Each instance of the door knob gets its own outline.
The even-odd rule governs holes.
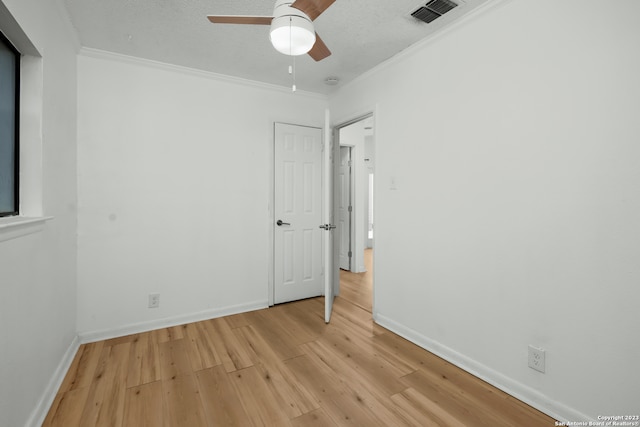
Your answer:
[[[328,224],[323,224],[318,227],[327,231],[332,230],[330,229],[335,229],[337,227],[336,225]]]
[[[278,219],[276,223],[278,226],[287,225],[292,225],[289,223],[283,222],[283,221],[279,219],[279,221]]]

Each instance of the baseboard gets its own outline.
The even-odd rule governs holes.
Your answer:
[[[175,316],[136,323],[109,329],[81,332],[79,334],[80,343],[84,344],[128,335],[138,333],[200,321],[230,315],[266,308],[268,307],[268,300],[256,301],[250,303],[231,306],[182,315]]]
[[[480,363],[456,351],[420,334],[416,331],[378,313],[374,313],[373,318],[376,323],[464,370],[512,396],[559,421],[596,421],[590,417],[551,398]]]
[[[76,335],[67,349],[45,389],[25,425],[27,427],[37,427],[41,426],[52,404],[65,376],[71,365],[80,345],[80,340]]]

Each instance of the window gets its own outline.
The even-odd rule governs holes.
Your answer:
[[[20,54],[8,40],[0,32],[0,216],[18,215],[19,197],[19,106],[20,83],[19,79],[20,73]]]

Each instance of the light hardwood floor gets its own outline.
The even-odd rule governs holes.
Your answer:
[[[337,298],[331,323],[327,326],[323,320],[323,298],[314,298],[256,311],[82,345],[54,401],[45,421],[44,426],[186,426],[510,426],[553,426],[554,420],[377,325],[371,319],[371,281],[367,290],[357,284],[365,283],[370,272],[357,275],[343,272],[341,296]]]
[[[373,262],[373,253],[372,249],[365,249],[364,261],[366,272],[362,273],[354,273],[340,269],[340,297],[347,300],[351,303],[371,313],[372,311]]]

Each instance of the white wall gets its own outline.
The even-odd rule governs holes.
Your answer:
[[[640,77],[640,1],[620,0],[606,6],[595,0],[504,1],[463,24],[343,88],[330,101],[332,116],[340,121],[376,104],[376,280],[375,285],[376,319],[555,415],[570,419],[640,413],[640,320],[638,313],[640,273]],[[527,344],[543,347],[547,353],[547,371],[544,375],[527,368]],[[396,177],[397,191],[389,190],[391,177]]]
[[[65,16],[54,2],[45,2],[34,0],[2,0],[0,7],[10,14],[1,18],[13,20],[41,54],[41,77],[42,93],[35,97],[38,105],[31,104],[35,114],[41,116],[41,128],[29,129],[30,135],[38,135],[41,145],[41,164],[35,165],[41,175],[38,183],[31,182],[37,193],[42,193],[38,204],[44,215],[54,217],[36,233],[0,242],[0,427],[14,427],[28,424],[35,425],[48,408],[51,392],[55,393],[65,362],[73,353],[76,333],[76,55],[77,45]]]
[[[203,73],[84,50],[79,59],[79,207],[78,329],[85,340],[202,317],[208,317],[266,306],[268,301],[269,249],[271,226],[269,212],[272,165],[273,121],[323,127],[327,98],[220,80]],[[160,309],[147,309],[149,293],[161,293]]]

